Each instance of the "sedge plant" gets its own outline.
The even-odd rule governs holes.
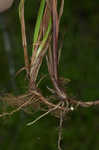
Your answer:
[[[10,113],[6,113],[0,114],[0,117],[11,115],[16,112],[29,106],[29,105],[34,107],[35,105],[34,106],[35,103],[39,105],[43,104],[43,107],[45,104],[46,108],[47,109],[43,109],[41,106],[40,109],[46,111],[45,113],[31,122],[26,125],[33,125],[33,124],[43,117],[44,117],[48,114],[53,112],[54,116],[56,116],[55,114],[57,111],[57,115],[60,120],[60,122],[59,126],[60,126],[58,142],[58,149],[61,150],[61,146],[62,127],[63,119],[66,113],[68,113],[76,109],[80,106],[81,107],[88,107],[99,104],[99,100],[87,102],[82,102],[68,96],[67,91],[63,89],[62,84],[60,81],[58,66],[59,51],[58,46],[59,29],[60,21],[63,12],[64,0],[61,0],[61,4],[58,12],[57,7],[58,0],[41,0],[40,7],[38,13],[37,19],[34,30],[33,40],[31,52],[31,58],[29,58],[28,53],[27,45],[27,41],[25,27],[24,6],[24,4],[25,0],[20,0],[19,9],[19,16],[20,20],[22,37],[22,42],[24,51],[24,55],[25,67],[22,69],[25,69],[27,74],[27,79],[29,84],[27,93],[24,94],[16,97],[10,94],[9,94],[2,98],[3,100],[7,101],[10,105],[17,106],[17,108],[11,112]],[[43,59],[46,55],[46,59],[48,70],[52,85],[53,85],[53,89],[49,89],[51,92],[51,96],[47,97],[43,96],[40,89],[38,89],[37,79],[40,67],[41,67]],[[55,103],[51,100],[54,98],[56,100]]]

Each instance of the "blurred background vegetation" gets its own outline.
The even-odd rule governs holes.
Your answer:
[[[94,0],[74,0],[65,0],[64,12],[62,18],[60,28],[60,41],[63,45],[60,66],[60,76],[71,79],[71,82],[67,85],[66,89],[70,95],[82,100],[94,100],[99,98],[99,4],[98,0],[92,1]],[[36,112],[33,114],[27,114],[23,112],[19,112],[10,117],[0,118],[0,150],[31,150],[35,149],[40,150],[57,150],[57,142],[58,128],[59,120],[49,115],[31,127],[27,127],[26,124],[34,119],[43,112]],[[20,25],[18,15],[18,5],[20,1],[16,0],[13,5],[11,9],[1,14],[0,15],[0,95],[9,92],[16,94],[24,93],[28,89],[27,84],[25,80],[25,72],[22,72],[19,76],[15,77],[15,72],[24,66],[24,62],[22,45]],[[82,108],[76,110],[67,116],[64,122],[63,131],[63,139],[62,144],[63,150],[99,150],[99,107],[89,108],[88,109]],[[40,0],[35,1],[31,0],[26,0],[25,5],[25,11],[26,29],[28,41],[28,47],[29,55],[31,55],[32,38],[33,32],[34,27],[37,15],[37,11],[39,7]],[[44,62],[41,71],[40,75],[47,74],[46,64]],[[45,79],[40,86],[41,88],[46,87],[46,85],[50,83]],[[5,110],[5,108],[2,108],[2,104],[0,102],[0,111]],[[6,35],[7,39],[5,40]],[[7,50],[7,46],[9,47]]]

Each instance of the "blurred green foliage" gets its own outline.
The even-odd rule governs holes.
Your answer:
[[[73,96],[82,100],[91,100],[98,99],[99,95],[99,31],[99,4],[98,0],[95,1],[91,0],[83,0],[77,1],[69,0],[65,0],[64,12],[62,18],[60,28],[60,37],[61,37],[59,41],[63,43],[60,65],[60,76],[71,79],[71,81],[66,88],[69,94]],[[32,115],[26,114],[22,112],[18,112],[9,118],[8,117],[0,118],[0,150],[31,150],[35,149],[40,150],[57,150],[57,144],[58,126],[59,120],[49,115],[41,120],[37,123],[31,127],[27,127],[26,124],[34,119],[38,116],[44,112],[35,113]],[[63,150],[98,150],[99,148],[99,108],[98,106],[95,108],[91,108],[85,109],[81,108],[73,112],[67,116],[64,123],[63,132],[63,140],[62,144]],[[18,15],[18,0],[9,11],[4,14],[6,16],[8,29],[12,40],[12,49],[15,65],[16,71],[21,68],[24,64],[23,52],[21,40],[21,33],[19,20]],[[33,32],[40,0],[34,1],[30,0],[26,0],[25,7],[26,30],[27,34],[28,45],[29,55],[31,55],[31,51]],[[2,36],[2,31],[0,31],[0,90],[3,92],[8,91],[12,91],[10,84],[10,77],[8,67],[8,63],[4,48]],[[17,93],[22,93],[28,89],[27,84],[25,80],[25,72],[23,72],[16,78],[17,88],[18,86]],[[41,74],[47,74],[47,69],[45,69],[46,65],[44,63],[41,69]],[[45,80],[46,81],[42,81],[41,88],[46,87],[45,84],[49,84],[49,81]],[[0,105],[0,110],[2,110],[2,105]]]

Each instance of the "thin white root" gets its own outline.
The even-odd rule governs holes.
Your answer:
[[[58,108],[60,107],[58,106],[60,106],[62,102],[59,102],[56,106],[48,111],[37,118],[31,122],[27,123],[27,126],[33,125],[34,124],[42,118],[49,114],[50,113]]]
[[[62,131],[63,119],[63,114],[64,116],[63,111],[60,111],[60,120],[59,127],[58,140],[58,150],[62,150],[61,145],[62,135]],[[62,108],[64,105],[64,101],[62,104]]]
[[[22,109],[22,108],[26,106],[31,102],[33,97],[32,98],[24,103],[16,109],[12,110],[14,111],[8,112],[7,112],[0,114],[0,117],[9,116],[10,116]]]

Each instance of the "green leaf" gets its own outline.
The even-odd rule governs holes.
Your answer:
[[[39,10],[37,19],[35,27],[34,35],[33,39],[33,43],[36,43],[38,36],[40,28],[40,26],[43,14],[44,10],[45,2],[47,0],[41,0],[41,2]],[[32,50],[33,52],[33,49]]]
[[[38,57],[39,54],[43,48],[48,37],[49,33],[51,30],[51,16],[50,18],[47,30],[40,45],[37,51],[36,57]]]

